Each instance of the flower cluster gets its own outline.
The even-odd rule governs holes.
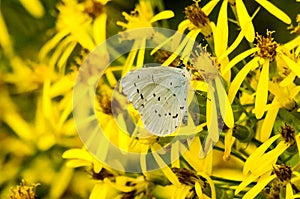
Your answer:
[[[0,55],[3,59],[0,63],[0,126],[1,164],[0,197],[27,198],[177,198],[300,198],[300,22],[299,1],[275,2],[268,0],[219,0],[203,1],[197,0],[186,2],[185,7],[170,5],[170,1],[154,0],[138,0],[135,5],[112,0],[67,0],[53,1],[35,0],[30,3],[23,1],[2,2],[13,14],[4,10],[0,14]],[[200,111],[190,111],[188,124],[171,134],[164,136],[153,135],[145,129],[139,113],[122,94],[119,82],[129,71],[142,68],[150,60],[167,67],[185,66],[191,75],[189,98],[198,101]],[[89,117],[75,125],[72,111],[77,105],[72,96],[76,78],[83,79],[87,87],[97,82],[98,86],[81,95],[93,96],[94,110],[81,109],[85,113],[95,112],[95,117]],[[139,173],[127,172],[122,160],[112,162],[114,169],[101,160],[114,155],[115,151],[110,151],[110,144],[119,148],[124,156],[130,153],[137,154]],[[130,51],[110,62],[119,49],[117,43],[115,51],[106,46],[100,49],[96,47],[114,34],[122,35],[120,43],[126,41],[131,47]],[[93,122],[101,127],[103,135],[110,143],[98,139],[94,129],[88,129],[89,136],[83,145],[77,133],[79,127]],[[144,28],[151,30],[157,27],[162,28],[173,27],[176,34],[168,36],[157,34],[151,31],[139,35],[129,34],[133,31]],[[148,39],[153,36],[162,38],[162,42],[147,50]],[[101,72],[95,66],[84,72],[83,65],[97,66],[105,63],[109,66]],[[90,60],[84,61],[95,48],[101,52],[101,56]],[[125,164],[131,165],[135,160],[129,158]],[[95,147],[95,153],[88,150],[90,146]],[[101,79],[96,79],[97,73],[101,73]],[[19,20],[18,29],[13,24]],[[124,114],[124,105],[129,108]],[[160,169],[151,169],[153,164]],[[181,41],[180,34],[186,35]],[[165,50],[166,46],[174,52]],[[28,186],[26,182],[34,183]]]

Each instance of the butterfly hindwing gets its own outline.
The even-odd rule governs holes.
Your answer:
[[[151,132],[157,135],[165,135],[174,132],[179,126],[183,118],[186,114],[186,100],[190,77],[187,71],[184,69],[171,68],[162,66],[145,68],[129,72],[123,79],[122,82],[123,91],[127,98],[140,113],[145,127]]]

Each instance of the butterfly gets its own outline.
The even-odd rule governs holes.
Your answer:
[[[139,113],[146,129],[150,132],[156,135],[161,136],[167,135],[174,132],[179,127],[182,122],[187,123],[187,98],[189,85],[191,77],[190,74],[182,64],[176,68],[172,67],[161,66],[147,67],[131,71],[123,78],[121,83],[123,92],[134,107]]]

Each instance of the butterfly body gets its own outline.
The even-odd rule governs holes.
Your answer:
[[[148,67],[131,71],[122,79],[122,84],[123,92],[134,107],[140,114],[145,127],[147,129],[153,134],[161,136],[170,134],[176,130],[187,115],[187,96],[190,80],[190,73],[185,69],[161,66],[157,66],[155,67]]]

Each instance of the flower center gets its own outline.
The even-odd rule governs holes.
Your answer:
[[[198,1],[195,1],[195,3],[189,6],[185,7],[185,12],[184,10],[187,19],[196,27],[201,29],[201,31],[205,37],[211,37],[212,35],[212,30],[209,24],[210,22],[207,16],[201,9],[198,4]]]
[[[93,0],[88,0],[90,1],[86,1],[85,10],[85,11],[90,17],[95,18],[101,14],[102,13],[103,13],[104,8],[103,4],[100,3],[100,2]]]
[[[281,127],[281,132],[280,132],[282,136],[286,143],[290,143],[288,144],[293,145],[295,142],[295,129],[293,129],[290,125],[286,124],[285,125],[284,127]]]
[[[274,171],[278,179],[282,182],[290,182],[290,181],[292,177],[292,171],[291,167],[287,166],[288,165],[281,164],[280,166],[274,167]]]
[[[257,34],[256,38],[257,42],[256,46],[259,47],[259,51],[257,53],[258,56],[264,59],[268,59],[272,61],[274,60],[277,52],[276,51],[278,45],[274,40],[274,38],[272,38],[272,35],[274,31],[267,31],[267,36],[265,37]]]

